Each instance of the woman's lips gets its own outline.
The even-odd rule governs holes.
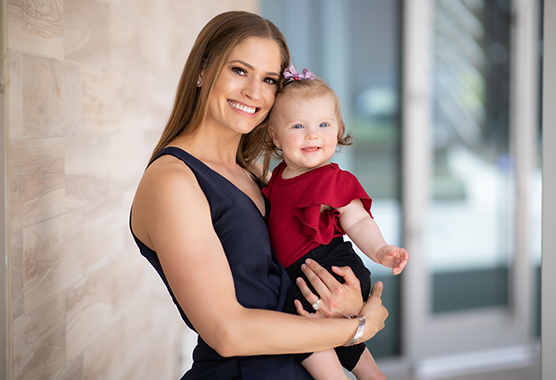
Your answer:
[[[250,106],[231,100],[227,100],[228,104],[230,104],[233,108],[249,114],[254,115],[259,109],[258,107],[254,107]]]

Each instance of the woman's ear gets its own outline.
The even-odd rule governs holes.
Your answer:
[[[197,85],[198,87],[202,87],[203,83],[204,83],[205,71],[205,65],[203,62],[199,75],[198,74]]]

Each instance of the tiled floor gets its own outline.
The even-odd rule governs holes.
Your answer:
[[[532,366],[498,371],[491,371],[484,373],[477,374],[461,375],[453,377],[443,377],[436,380],[540,380],[541,376],[540,361],[536,361]],[[388,380],[416,380],[414,377],[388,377]]]

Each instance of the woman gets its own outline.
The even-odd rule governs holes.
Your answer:
[[[309,379],[307,372],[287,354],[318,351],[369,339],[384,326],[387,311],[381,304],[381,287],[376,287],[365,306],[361,305],[358,282],[347,268],[337,270],[347,280],[342,286],[313,261],[303,269],[320,296],[312,294],[303,281],[299,285],[308,301],[322,306],[315,316],[361,316],[357,318],[307,318],[307,313],[300,310],[304,317],[280,312],[290,283],[286,273],[272,255],[264,218],[268,209],[260,191],[262,168],[253,164],[261,151],[256,127],[267,117],[282,80],[281,74],[289,64],[290,56],[284,37],[273,24],[256,15],[244,12],[227,12],[212,19],[199,34],[187,61],[179,84],[172,114],[140,183],[133,204],[131,227],[140,250],[160,274],[186,323],[200,335],[194,354],[194,367],[184,375],[183,379]]]

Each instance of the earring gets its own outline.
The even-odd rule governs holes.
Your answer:
[[[201,81],[199,79],[197,82],[197,86],[200,86],[201,85]]]

